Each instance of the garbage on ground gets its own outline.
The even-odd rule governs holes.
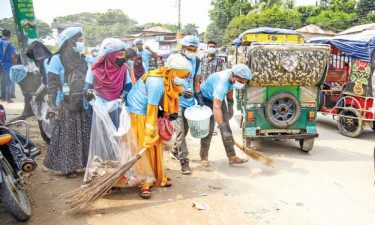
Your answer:
[[[204,204],[196,202],[194,202],[192,206],[193,207],[197,208],[199,210],[206,210],[210,209],[209,205],[204,203]]]

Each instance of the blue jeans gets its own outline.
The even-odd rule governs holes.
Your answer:
[[[10,79],[9,74],[9,72],[1,72],[0,78],[1,80],[1,98],[4,100],[10,101],[11,100],[12,82]]]

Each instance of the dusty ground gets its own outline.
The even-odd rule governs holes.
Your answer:
[[[188,144],[193,172],[191,176],[181,175],[179,163],[171,159],[166,152],[165,161],[168,176],[174,181],[173,186],[169,188],[153,188],[153,197],[149,200],[144,200],[139,197],[138,189],[126,189],[102,199],[88,215],[79,218],[68,215],[63,202],[57,197],[80,186],[82,174],[76,179],[68,179],[61,174],[45,170],[42,161],[47,150],[39,134],[35,118],[29,119],[32,129],[32,139],[43,150],[43,154],[37,158],[38,168],[31,178],[31,184],[27,187],[33,210],[33,214],[29,221],[23,224],[33,225],[50,224],[58,225],[63,224],[194,224],[301,224],[324,224],[331,225],[375,224],[375,198],[373,149],[375,144],[375,133],[367,128],[359,138],[353,139],[342,136],[339,132],[335,122],[331,118],[318,115],[318,130],[320,137],[316,140],[314,149],[309,154],[299,151],[297,142],[290,140],[283,142],[254,142],[252,146],[276,160],[275,168],[268,168],[253,161],[243,165],[229,167],[219,135],[213,138],[209,159],[212,166],[206,169],[199,166],[199,140],[188,136]],[[0,224],[17,224],[13,219],[0,208]],[[207,204],[210,209],[200,211],[192,207],[193,202]],[[241,140],[239,127],[233,119],[232,124],[236,139]],[[237,151],[238,156],[245,157],[241,152]]]

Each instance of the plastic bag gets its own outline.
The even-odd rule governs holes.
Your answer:
[[[50,128],[50,124],[49,119],[46,119],[46,116],[48,108],[48,95],[45,95],[42,102],[41,103],[37,103],[36,99],[36,95],[34,95],[33,97],[32,95],[32,99],[30,102],[31,107],[34,114],[38,119],[40,121],[42,121],[42,127],[44,132],[49,139],[51,135]]]
[[[117,99],[104,104],[100,98],[96,97],[90,103],[93,109],[92,123],[89,154],[88,161],[83,182],[83,185],[87,185],[97,177],[102,176],[115,170],[121,165],[129,161],[139,149],[139,143],[131,128],[131,121],[128,109],[121,100]],[[143,156],[137,162],[122,178],[116,185],[118,187],[130,187],[137,186],[143,183],[152,183],[155,179],[149,164]]]

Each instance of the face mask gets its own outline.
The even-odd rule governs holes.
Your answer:
[[[134,63],[134,61],[130,60],[128,60],[127,63],[129,65],[133,65]]]
[[[174,79],[174,83],[177,85],[182,85],[184,83],[185,79],[180,78],[176,76]]]
[[[79,53],[83,51],[84,49],[84,43],[82,42],[76,42],[76,46],[72,48],[75,49],[73,50]]]
[[[126,61],[126,59],[124,58],[117,58],[115,63],[120,67],[122,67]]]
[[[233,87],[237,89],[241,89],[244,88],[245,84],[246,83],[241,83],[237,81],[235,81],[235,84],[234,82]]]
[[[194,59],[195,55],[195,53],[190,53],[187,51],[184,53],[187,58],[191,60]]]
[[[208,48],[208,53],[211,54],[215,54],[217,51],[217,49],[215,48]]]
[[[98,54],[97,52],[93,52],[92,54],[95,58]]]

